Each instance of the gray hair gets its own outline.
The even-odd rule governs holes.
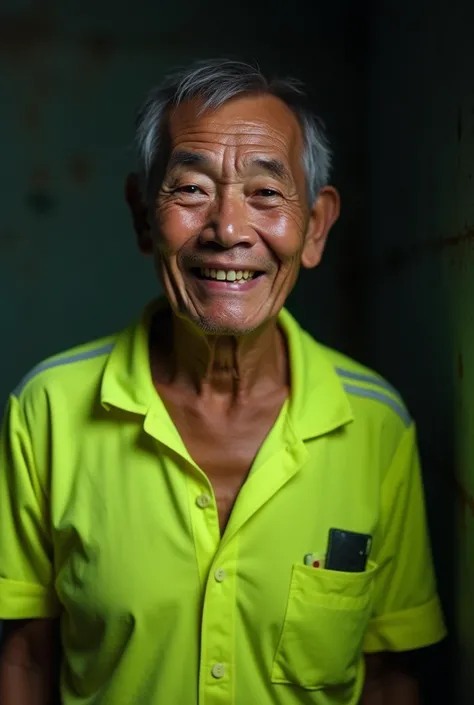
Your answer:
[[[306,177],[308,201],[312,204],[322,187],[329,183],[332,155],[323,123],[310,110],[306,104],[301,82],[291,78],[283,80],[266,78],[257,67],[237,61],[215,59],[196,62],[189,67],[168,75],[160,85],[149,93],[137,116],[135,142],[141,186],[144,196],[151,197],[158,178],[163,178],[168,158],[167,146],[166,122],[170,109],[186,101],[198,98],[202,100],[202,112],[208,109],[216,109],[235,97],[252,94],[268,94],[279,98],[290,108],[297,118],[301,127],[304,142],[303,163]]]

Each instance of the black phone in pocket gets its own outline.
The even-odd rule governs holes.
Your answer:
[[[363,572],[366,570],[367,562],[371,547],[372,539],[371,535],[333,528],[329,530],[328,546],[325,564],[326,569],[337,571],[352,572]]]

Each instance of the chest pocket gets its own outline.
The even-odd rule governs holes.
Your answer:
[[[377,570],[376,564],[369,561],[367,569],[364,573],[347,573],[314,568],[298,564],[294,565],[284,625],[272,668],[271,679],[273,683],[292,684],[311,690],[317,690],[350,683],[355,680],[365,634],[372,611],[373,600],[374,576]]]

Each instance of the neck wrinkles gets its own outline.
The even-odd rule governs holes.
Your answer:
[[[275,320],[270,321],[258,330],[242,336],[212,335],[204,333],[192,324],[168,311],[165,319],[155,320],[152,330],[150,349],[153,378],[156,384],[172,384],[198,396],[219,395],[230,397],[235,400],[264,394],[289,385],[288,359],[284,337]]]

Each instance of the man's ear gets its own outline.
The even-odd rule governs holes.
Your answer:
[[[327,186],[322,188],[312,207],[301,259],[301,263],[304,268],[314,268],[320,263],[326,243],[329,232],[332,227],[339,217],[340,209],[340,197],[338,191],[333,187]]]
[[[133,223],[137,238],[139,248],[142,253],[148,255],[152,253],[152,244],[151,231],[148,219],[148,211],[142,195],[137,174],[131,172],[127,177],[125,185],[125,198],[131,212]]]

